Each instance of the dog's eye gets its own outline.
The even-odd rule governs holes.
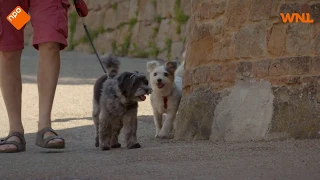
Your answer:
[[[157,76],[157,73],[154,73],[154,76]]]
[[[168,74],[169,73],[164,73],[164,77],[165,75],[167,78]]]

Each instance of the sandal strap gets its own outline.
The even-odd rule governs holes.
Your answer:
[[[2,139],[1,140],[0,142],[8,142],[7,140],[12,137],[18,137],[20,140],[22,144],[26,144],[26,142],[23,134],[18,132],[10,132],[8,136]],[[12,141],[8,141],[10,142],[12,142]]]
[[[42,129],[38,132],[38,133],[42,138],[46,132],[49,132],[47,131],[54,133],[57,137],[58,135],[51,127],[47,127]]]
[[[11,132],[6,138],[2,139],[1,138],[0,145],[6,145],[11,144],[15,146],[16,146],[18,152],[23,151],[25,150],[26,142],[23,134],[18,132]],[[10,138],[12,137],[17,137],[19,138],[21,142],[12,141],[8,141],[9,137]]]
[[[39,147],[44,147],[44,148],[48,147],[48,142],[52,140],[58,139],[62,139],[60,140],[65,141],[62,137],[58,136],[58,135],[51,127],[47,127],[45,128],[44,128],[39,131],[38,130],[36,141],[36,145],[41,146]],[[51,136],[44,138],[44,134],[48,132],[51,132],[56,135],[55,136]]]
[[[60,139],[63,141],[65,140],[61,137],[59,136],[50,136],[44,139],[44,144],[47,145],[49,141],[53,140]]]
[[[2,141],[1,143],[0,141],[0,145],[12,145],[16,146],[17,150],[17,151],[21,151],[25,150],[25,145],[21,143],[14,141]]]

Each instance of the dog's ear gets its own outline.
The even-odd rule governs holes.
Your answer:
[[[135,81],[136,75],[135,77],[134,73],[125,72],[121,74],[118,78],[118,82],[119,86],[118,84],[120,90],[124,96],[128,98],[129,97],[129,93],[131,93],[128,91],[132,90],[133,85]]]
[[[166,69],[169,73],[174,74],[175,70],[176,72],[177,66],[177,62],[169,61],[165,63],[165,65]]]
[[[152,72],[156,67],[160,66],[159,62],[154,60],[154,61],[147,62],[147,70],[148,72]]]

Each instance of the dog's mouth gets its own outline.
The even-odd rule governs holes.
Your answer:
[[[142,95],[140,96],[137,97],[142,101],[145,101],[146,100],[146,96],[144,95]]]
[[[162,83],[157,83],[157,87],[160,89],[164,87],[165,85]]]

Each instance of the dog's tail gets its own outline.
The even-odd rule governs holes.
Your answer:
[[[111,55],[107,56],[102,58],[102,62],[106,69],[108,76],[112,78],[113,77],[117,75],[119,71],[120,63],[119,59],[116,57],[114,57]]]

